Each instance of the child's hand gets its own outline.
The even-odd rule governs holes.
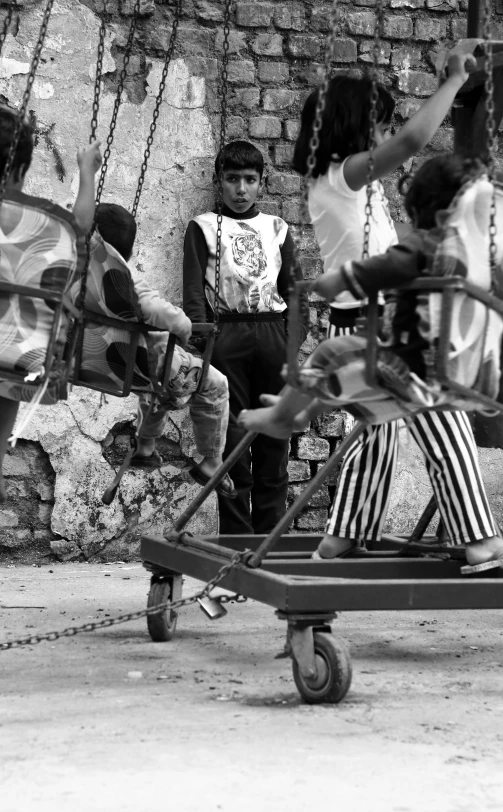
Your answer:
[[[77,157],[77,163],[81,173],[94,175],[100,168],[102,163],[102,158],[100,150],[101,141],[96,140],[88,145],[78,148]]]
[[[326,273],[316,279],[311,285],[311,290],[315,292],[328,301],[332,301],[338,294],[346,290],[346,284],[343,276],[339,269],[337,271]]]
[[[460,81],[460,84],[464,84],[468,78],[470,73],[476,68],[476,60],[474,56],[470,54],[455,53],[451,53],[448,57],[445,71],[448,78],[454,77]]]
[[[178,330],[176,334],[179,340],[181,346],[184,348],[186,347],[191,337],[192,333],[192,327],[190,323],[187,329],[182,330]]]

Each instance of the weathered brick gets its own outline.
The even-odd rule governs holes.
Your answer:
[[[285,200],[283,203],[283,218],[289,223],[295,223],[297,224],[302,222],[302,203],[296,200]]]
[[[235,90],[231,97],[232,103],[238,106],[241,106],[249,110],[252,110],[258,108],[260,101],[260,92],[259,88],[240,88]]]
[[[8,454],[4,457],[3,468],[3,472],[5,476],[26,476],[30,474],[30,469],[28,463],[22,458],[13,454]]]
[[[446,37],[447,25],[445,21],[428,18],[423,18],[421,19],[417,19],[415,23],[414,33],[416,39],[429,41],[442,39]]]
[[[310,481],[311,475],[309,463],[302,461],[290,460],[288,464],[288,477],[290,482]]]
[[[281,34],[274,34],[264,33],[257,36],[252,44],[252,51],[258,55],[267,56],[283,56],[283,40]]]
[[[240,139],[246,136],[247,125],[245,120],[240,116],[228,116],[227,121],[226,132],[228,140],[236,139]]]
[[[153,14],[155,10],[155,5],[154,0],[140,0],[139,13],[140,16],[149,16]],[[132,16],[134,12],[136,0],[120,0],[120,11],[123,16]]]
[[[311,16],[311,28],[313,31],[326,32],[330,31],[330,17],[332,8],[329,4],[325,6],[322,6],[313,8]]]
[[[452,12],[453,10],[457,11],[459,6],[458,0],[426,0],[426,7],[434,11],[443,12]]]
[[[195,15],[197,21],[204,22],[222,23],[224,18],[222,6],[218,6],[206,0],[198,0],[195,4]]]
[[[297,454],[300,459],[315,460],[322,460],[327,459],[330,453],[329,441],[318,437],[306,435],[301,437],[298,444],[298,450]]]
[[[13,511],[9,510],[0,510],[0,527],[4,528],[11,527],[17,527],[19,523],[19,519],[17,515]]]
[[[372,36],[374,33],[376,22],[376,15],[371,12],[355,12],[347,15],[347,25],[349,33],[352,34]]]
[[[309,501],[307,506],[314,508],[318,508],[329,507],[331,502],[327,486],[322,486],[319,490],[315,492]],[[300,484],[291,484],[288,489],[288,496],[293,501],[301,495],[305,489],[306,485],[298,483]]]
[[[298,134],[300,129],[300,122],[297,120],[288,120],[284,122],[285,139],[292,141],[297,139]]]
[[[259,208],[261,212],[274,216],[281,216],[280,209],[280,205],[277,201],[273,200],[259,200]]]
[[[255,80],[255,64],[250,60],[241,60],[229,62],[228,69],[228,79],[230,83],[245,84],[254,84]]]
[[[284,62],[270,62],[260,61],[257,70],[259,80],[263,82],[283,82],[288,80],[289,76],[289,64]]]
[[[310,86],[318,86],[323,81],[325,70],[324,65],[312,61],[305,65],[298,65],[292,66],[292,78],[295,82],[309,85]]]
[[[246,32],[236,30],[232,29],[229,34],[228,44],[229,42],[229,55],[239,54],[247,47]],[[223,50],[223,31],[219,28],[215,38],[215,52],[221,54]]]
[[[406,119],[410,118],[413,115],[419,110],[421,106],[421,102],[417,100],[413,99],[405,99],[399,101],[396,107],[396,112],[401,118]]]
[[[50,501],[54,499],[54,486],[51,484],[43,482],[40,482],[35,485],[35,488],[39,494],[42,501]]]
[[[28,545],[32,540],[32,534],[30,530],[26,528],[2,532],[0,543],[1,547],[14,550]]]
[[[267,3],[250,3],[238,2],[236,8],[236,24],[249,27],[265,27],[270,26],[274,12],[274,5]]]
[[[282,6],[280,9],[276,9],[273,20],[275,26],[282,30],[292,30],[301,31],[305,30],[306,26],[305,14],[303,9],[299,7],[292,7]]]
[[[325,414],[317,418],[316,423],[316,427],[321,436],[328,437],[332,437],[341,438],[344,433],[345,419],[342,413],[335,414],[330,412],[329,414]]]
[[[319,53],[321,45],[320,38],[309,35],[299,35],[295,34],[289,36],[287,48],[290,55],[296,58],[308,58],[313,59],[317,57]]]
[[[218,78],[220,74],[218,61],[215,59],[210,59],[199,56],[190,56],[185,59],[191,75],[201,76],[207,80],[214,80]]]
[[[296,95],[294,91],[287,89],[271,89],[265,91],[263,97],[263,107],[265,111],[276,111],[285,110],[291,108],[296,99]]]
[[[390,5],[391,8],[404,8],[402,7],[418,9],[419,8],[423,8],[425,4],[425,0],[391,0]]]
[[[398,89],[407,94],[412,94],[418,96],[429,96],[437,89],[437,81],[434,75],[418,71],[413,71],[405,70],[398,73]]]
[[[428,145],[432,150],[442,152],[451,151],[453,147],[454,131],[448,128],[441,128],[437,132]]]
[[[313,279],[318,277],[323,271],[323,264],[320,258],[316,257],[312,257],[304,256],[302,260],[302,265],[305,277],[309,279]]]
[[[191,28],[180,25],[178,29],[177,40],[177,47],[183,54],[200,56],[210,52],[214,38],[214,32],[208,28]],[[171,26],[160,25],[152,29],[150,36],[151,47],[157,50],[161,50],[165,53],[171,34]]]
[[[357,45],[354,40],[343,38],[334,38],[334,51],[333,62],[355,62],[357,58]]]
[[[328,517],[328,511],[323,509],[316,510],[309,510],[301,513],[296,521],[296,527],[300,530],[323,530]]]
[[[354,6],[371,7],[375,7],[376,5],[376,0],[353,0]]]
[[[413,27],[413,22],[410,16],[392,16],[384,19],[383,36],[395,39],[406,39],[412,37]]]
[[[422,62],[422,55],[420,47],[405,45],[398,48],[394,48],[391,55],[391,64],[402,69],[406,69],[413,67],[421,66]]]
[[[250,119],[249,129],[249,133],[252,138],[279,138],[281,135],[281,121],[279,118],[270,116],[258,116]]]
[[[467,32],[467,23],[466,19],[453,19],[451,22],[451,34],[453,39],[457,40],[461,39],[466,38]]]
[[[362,41],[359,46],[359,61],[372,63],[374,58],[374,46],[372,42],[366,41]],[[378,64],[389,64],[391,53],[391,44],[386,42],[381,42],[379,50]]]
[[[47,526],[50,524],[53,509],[53,505],[47,502],[43,502],[38,504],[38,519],[41,524]]]
[[[290,195],[299,194],[301,183],[300,177],[297,175],[281,173],[273,173],[267,180],[267,186],[268,190],[271,194]]]
[[[290,165],[293,157],[293,153],[294,149],[293,145],[289,144],[283,144],[275,146],[274,151],[275,165]]]

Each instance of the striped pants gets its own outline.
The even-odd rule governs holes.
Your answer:
[[[426,467],[444,526],[452,544],[462,544],[497,535],[498,531],[492,516],[485,491],[478,460],[478,453],[470,424],[465,412],[427,412],[406,420],[408,428],[425,457]],[[380,539],[386,518],[396,468],[398,449],[398,421],[380,425],[368,426],[351,447],[343,459],[337,490],[328,517],[326,533],[338,537],[365,541]],[[354,334],[354,329],[330,325],[328,337]]]

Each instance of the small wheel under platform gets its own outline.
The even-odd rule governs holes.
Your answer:
[[[316,673],[315,677],[307,677],[302,674],[299,664],[293,657],[293,675],[296,686],[303,700],[309,704],[330,703],[334,704],[340,702],[345,696],[350,688],[352,677],[352,666],[348,647],[345,643],[336,639],[331,633],[323,631],[314,631],[313,638]]]
[[[158,575],[154,574],[151,579],[151,584],[148,596],[147,609],[167,602],[180,599],[182,594],[182,575]],[[172,640],[176,631],[178,615],[176,610],[167,608],[157,613],[147,615],[147,626],[152,642],[168,642]]]

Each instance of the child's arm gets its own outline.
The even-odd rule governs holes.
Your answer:
[[[468,78],[468,68],[475,65],[474,56],[457,54],[448,57],[448,78],[409,121],[402,127],[398,133],[373,150],[374,165],[373,174],[374,179],[382,178],[394,171],[426,146],[434,136],[448,112],[458,91]],[[356,192],[367,184],[369,151],[349,156],[344,165],[344,177],[349,187]]]
[[[298,281],[303,279],[302,271],[293,239],[289,229],[281,249],[282,264],[277,281],[277,288],[279,294],[288,306],[289,302],[289,295],[293,280]],[[309,302],[306,292],[300,294],[299,321],[299,337],[302,344],[305,339],[309,328]],[[287,317],[288,309],[283,313]]]
[[[159,294],[156,290],[152,288],[144,281],[135,281],[134,284],[142,316],[145,322],[155,327],[174,333],[180,340],[181,344],[185,346],[190,338],[192,330],[191,322],[182,309],[172,304]]]
[[[94,177],[101,165],[102,161],[100,150],[100,141],[94,141],[92,144],[79,148],[77,155],[77,161],[79,168],[79,188],[76,200],[73,209],[73,213],[76,220],[81,229],[87,234],[90,230],[94,221],[95,205],[95,194]]]
[[[407,241],[391,247],[385,254],[375,256],[366,260],[346,262],[342,267],[333,272],[324,274],[310,285],[310,289],[317,293],[328,301],[332,301],[334,297],[346,290],[350,291],[355,298],[362,299],[381,290],[396,287],[418,277],[425,265],[425,258],[423,250],[423,241],[417,234],[413,233],[408,237]]]
[[[206,299],[204,285],[209,253],[204,235],[199,225],[195,221],[190,221],[187,227],[184,243],[183,266],[183,308],[190,320],[195,323],[203,323],[207,322]]]

